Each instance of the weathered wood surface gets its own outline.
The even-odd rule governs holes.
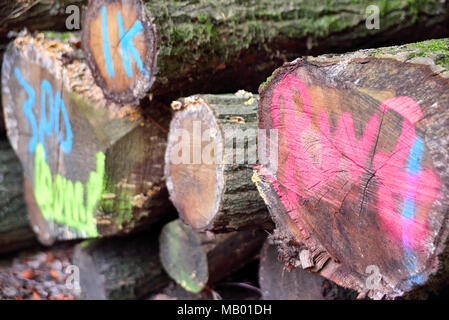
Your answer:
[[[449,4],[438,0],[422,1],[381,1],[321,0],[317,1],[261,0],[246,2],[222,0],[186,1],[97,0],[90,2],[83,24],[83,45],[90,66],[98,84],[103,88],[107,98],[122,103],[130,102],[142,97],[151,86],[151,95],[172,100],[177,97],[205,92],[209,93],[232,92],[242,88],[250,91],[263,81],[270,72],[282,63],[301,55],[370,47],[401,41],[416,41],[441,36],[448,32]],[[378,5],[380,12],[380,29],[367,29],[366,24],[366,10],[369,5]],[[121,34],[125,40],[120,42]]]
[[[166,210],[170,205],[163,177],[163,163],[168,129],[169,117],[152,112],[155,119],[145,116],[136,105],[119,109],[116,105],[106,102],[100,88],[95,85],[87,66],[78,57],[82,54],[72,47],[69,40],[59,41],[47,39],[42,34],[35,37],[26,35],[18,38],[8,47],[3,60],[2,83],[2,96],[8,136],[23,165],[25,176],[25,193],[31,222],[41,241],[46,244],[61,240],[107,236],[132,232],[156,221],[166,214]]]
[[[289,271],[285,268],[285,264],[278,258],[277,248],[267,240],[263,247],[260,255],[259,278],[259,282],[264,300],[354,300],[358,295],[356,291],[343,288],[315,273],[298,268]]]
[[[211,233],[198,233],[178,219],[167,224],[162,230],[160,237],[160,254],[162,265],[169,276],[185,289],[190,292],[196,293],[200,292],[207,286],[213,284],[252,261],[258,253],[267,234],[261,230],[249,230],[215,235]]]
[[[159,260],[158,247],[156,232],[146,232],[121,238],[87,240],[79,244],[75,248],[73,256],[73,264],[79,268],[81,297],[96,300],[132,300],[144,298],[168,285],[170,279],[163,270]]]
[[[26,28],[30,31],[46,30],[63,31],[68,31],[66,27],[66,20],[71,12],[66,13],[66,8],[71,5],[76,5],[82,13],[82,6],[87,5],[87,0],[31,0],[27,1],[15,0],[0,0],[0,44],[4,44],[8,39],[8,33],[12,31],[18,32]]]
[[[279,242],[283,258],[291,266],[302,266],[313,270],[343,286],[355,289],[374,298],[392,298],[402,296],[416,285],[425,284],[438,267],[447,269],[444,256],[438,257],[444,248],[448,234],[449,189],[449,133],[449,65],[448,38],[396,47],[360,51],[352,54],[302,58],[280,67],[260,89],[260,128],[278,130],[278,166],[273,170],[261,165],[253,177],[278,227],[273,237]],[[368,280],[377,269],[380,282]],[[311,256],[312,265],[307,261],[306,256]]]
[[[1,139],[0,142],[0,253],[4,253],[9,252],[29,246],[37,244],[36,238],[30,224],[27,214],[26,206],[23,191],[23,186],[22,169],[18,158],[7,141]]]
[[[270,229],[272,223],[265,205],[251,179],[252,173],[251,165],[256,164],[257,158],[257,115],[258,97],[246,92],[240,92],[234,95],[205,95],[186,98],[172,103],[173,107],[180,110],[176,112],[171,122],[165,160],[165,176],[170,198],[179,213],[181,219],[197,231],[206,231],[225,232],[254,227]]]

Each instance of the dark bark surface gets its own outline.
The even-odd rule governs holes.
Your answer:
[[[163,270],[159,260],[157,236],[146,232],[124,238],[119,238],[88,240],[76,246],[73,257],[73,264],[79,267],[80,275],[81,296],[88,299],[103,300],[117,300],[140,299],[165,287],[168,283],[169,279]]]
[[[352,300],[356,298],[358,294],[354,290],[345,289],[317,274],[309,271],[298,268],[289,271],[285,268],[285,264],[278,258],[278,252],[276,247],[267,240],[262,249],[260,257],[259,278],[259,282],[264,300]]]
[[[9,252],[29,246],[37,243],[34,233],[32,230],[27,214],[23,191],[23,174],[20,162],[16,155],[7,141],[0,139],[0,253],[4,253]]]

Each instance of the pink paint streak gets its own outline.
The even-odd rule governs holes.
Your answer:
[[[273,92],[272,101],[272,111],[273,127],[286,135],[289,151],[280,182],[286,189],[286,195],[278,190],[284,205],[292,218],[299,218],[295,209],[299,194],[306,199],[311,195],[315,195],[323,189],[332,185],[339,172],[345,172],[347,181],[352,184],[357,184],[367,164],[367,160],[374,145],[381,125],[377,115],[373,115],[369,121],[360,140],[356,137],[353,119],[350,113],[345,112],[339,118],[335,135],[331,135],[329,118],[324,110],[320,111],[318,120],[319,132],[315,134],[321,148],[319,161],[312,159],[305,147],[304,134],[314,132],[312,120],[313,106],[307,87],[299,77],[287,74]],[[379,184],[378,193],[378,210],[380,217],[395,238],[400,239],[403,234],[402,217],[398,209],[396,197],[402,198],[413,196],[420,212],[427,212],[437,196],[439,185],[438,177],[430,170],[421,171],[415,180],[411,180],[406,171],[407,160],[416,137],[414,124],[422,118],[421,107],[410,97],[397,97],[383,102],[380,107],[383,111],[392,110],[404,117],[402,132],[392,153],[388,155],[381,151],[377,152],[373,159],[373,164]],[[426,233],[426,213],[418,215],[406,229],[411,230],[408,237],[414,248],[424,241]],[[294,97],[298,93],[302,101],[302,112],[295,108]],[[285,105],[282,110],[280,106],[281,96]],[[281,122],[281,116],[286,118]]]

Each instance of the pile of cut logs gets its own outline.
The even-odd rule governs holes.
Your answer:
[[[377,1],[247,1],[162,1],[122,0],[6,1],[0,8],[0,40],[2,47],[0,138],[0,253],[15,250],[36,242],[51,245],[58,241],[83,240],[75,249],[73,263],[80,269],[81,297],[96,299],[139,299],[161,291],[172,280],[189,292],[199,293],[250,262],[260,259],[259,282],[264,299],[325,299],[425,297],[449,285],[449,38],[415,42],[449,35],[449,4],[445,0],[380,2],[380,28],[371,30],[365,25],[367,7]],[[77,5],[83,13],[82,31],[64,32],[68,5]]]

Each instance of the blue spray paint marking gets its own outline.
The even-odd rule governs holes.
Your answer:
[[[51,136],[54,130],[57,134],[58,140],[64,153],[70,153],[72,148],[73,136],[70,123],[65,105],[61,97],[61,93],[57,91],[55,99],[53,99],[53,92],[51,84],[47,80],[43,80],[41,84],[41,116],[39,122],[39,126],[37,126],[36,118],[32,111],[34,105],[36,101],[36,96],[35,91],[31,86],[22,76],[17,66],[15,69],[15,74],[19,82],[28,94],[29,98],[24,104],[24,112],[32,128],[32,137],[28,146],[29,153],[34,153],[36,149],[38,142],[44,147],[44,159],[46,159],[46,153],[44,145],[45,140],[45,136]],[[64,141],[59,126],[59,114],[60,110],[63,115],[66,137]],[[49,115],[49,119],[47,120],[47,95],[48,93]]]
[[[132,79],[133,75],[131,64],[131,56],[132,56],[138,68],[144,76],[149,78],[149,74],[145,69],[143,63],[137,50],[132,41],[139,33],[143,31],[143,26],[141,21],[137,20],[129,30],[125,32],[125,30],[122,16],[120,10],[117,13],[117,22],[119,33],[121,53],[122,60],[125,71],[128,77]],[[112,78],[115,76],[114,67],[111,55],[108,31],[107,11],[104,5],[101,9],[102,35],[103,43],[104,57],[108,75]]]
[[[132,27],[125,33],[125,31],[122,16],[120,11],[117,15],[117,20],[119,32],[119,36],[121,40],[122,58],[125,70],[129,78],[133,77],[130,58],[129,54],[130,52],[135,61],[137,66],[142,73],[148,78],[148,74],[144,68],[144,67],[137,50],[132,42],[133,38],[140,32],[144,29],[140,20],[136,21]]]
[[[18,68],[15,66],[15,75],[21,85],[25,90],[29,96],[28,100],[24,104],[23,109],[26,116],[30,123],[32,130],[32,137],[29,143],[28,148],[29,152],[34,152],[38,141],[38,132],[36,119],[32,111],[33,105],[35,104],[36,96],[34,89],[28,84],[21,74]]]
[[[107,69],[109,76],[113,78],[115,76],[110,49],[110,48],[108,33],[107,18],[106,9],[104,5],[101,9],[102,29],[103,46],[104,52],[104,56]]]
[[[403,240],[405,248],[406,264],[409,270],[416,270],[416,258],[411,251],[411,240],[408,231],[408,227],[413,224],[413,220],[415,216],[415,194],[407,194],[405,199],[402,213],[403,225]],[[421,170],[420,164],[423,151],[423,144],[421,139],[417,138],[414,143],[410,152],[407,174],[408,173],[407,185],[411,185],[416,184],[416,179]],[[420,284],[424,282],[423,275],[417,274],[410,279],[410,285],[416,284]]]

